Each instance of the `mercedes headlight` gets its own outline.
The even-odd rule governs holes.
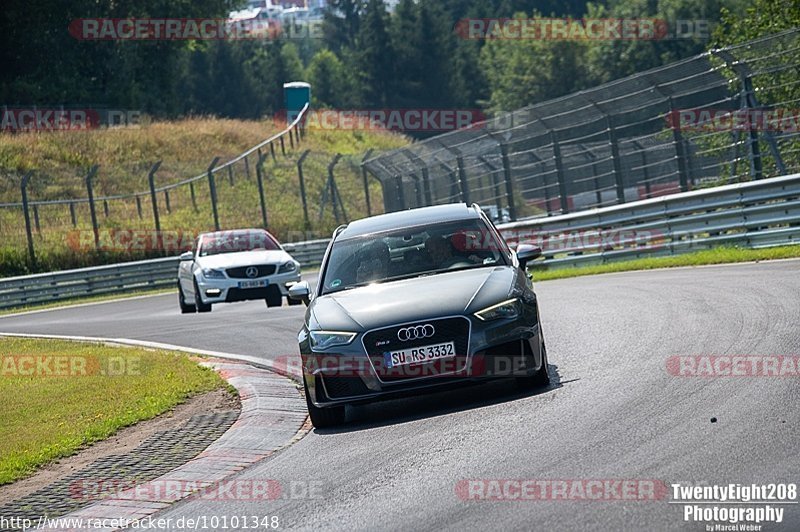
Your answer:
[[[225,276],[222,270],[213,269],[209,268],[203,268],[202,271],[203,276],[207,279],[224,279]]]
[[[517,298],[513,298],[486,308],[475,313],[475,315],[479,320],[488,321],[499,319],[516,318],[522,313],[522,306],[520,302]]]
[[[281,274],[293,272],[298,269],[298,265],[295,261],[290,261],[280,266],[278,273]]]
[[[309,335],[310,339],[310,344],[313,349],[323,350],[332,347],[346,345],[352,342],[358,333],[350,332],[326,331],[310,331]]]

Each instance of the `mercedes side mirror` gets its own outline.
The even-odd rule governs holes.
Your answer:
[[[180,255],[180,261],[192,261],[194,258],[193,252],[191,251],[186,251]]]
[[[525,270],[529,261],[531,261],[541,256],[542,252],[541,248],[530,244],[519,244],[517,248],[516,253],[521,268]]]
[[[296,301],[302,301],[307,307],[310,302],[310,291],[309,286],[307,281],[301,281],[293,284],[289,287],[288,294],[289,298]]]

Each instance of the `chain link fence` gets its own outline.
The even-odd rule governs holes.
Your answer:
[[[75,177],[82,183],[80,190],[59,191],[60,199],[37,199],[46,193],[52,197],[54,191],[46,189],[49,176],[33,171],[12,180],[15,188],[6,192],[22,197],[20,202],[0,203],[0,235],[3,239],[0,256],[4,275],[18,275],[32,272],[174,255],[191,248],[197,234],[206,231],[251,227],[267,228],[285,244],[310,241],[329,236],[338,225],[382,211],[380,183],[368,178],[362,167],[366,155],[330,153],[305,148],[306,131],[301,116],[279,133],[225,163],[216,158],[210,160],[204,172],[170,161],[137,164],[132,168],[91,166],[84,175]],[[123,176],[142,185],[139,193],[124,192],[114,189]]]
[[[703,54],[586,90],[503,114],[471,128],[435,137],[367,159],[363,168],[383,184],[385,211],[462,201],[481,205],[500,221],[561,214],[728,183],[759,179],[800,170],[797,105],[800,98],[800,28]]]

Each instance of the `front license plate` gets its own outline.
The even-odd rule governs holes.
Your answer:
[[[388,352],[385,355],[388,368],[414,364],[429,362],[436,360],[455,357],[455,351],[454,342],[443,343],[423,346]]]
[[[269,284],[267,280],[253,280],[249,281],[240,281],[237,286],[241,289],[257,288],[265,287]]]

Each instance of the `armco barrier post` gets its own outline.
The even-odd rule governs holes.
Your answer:
[[[346,211],[335,181],[334,173],[334,169],[342,156],[340,153],[336,153],[328,168],[328,178],[330,186],[330,195],[334,211],[334,215],[337,223],[340,223],[339,214],[339,208],[346,223],[349,221]]]
[[[430,177],[428,167],[420,157],[415,153],[409,150],[403,150],[402,152],[419,170],[421,174],[422,184],[422,192],[424,195],[424,206],[429,206],[433,204],[432,193],[430,185]],[[417,179],[415,177],[415,181],[417,192],[417,200],[418,206],[422,206],[423,201],[421,201],[420,190]]]
[[[70,202],[69,205],[70,214],[71,220],[73,227],[77,227],[77,218],[76,213],[75,206],[74,202]]]
[[[34,226],[36,230],[37,234],[41,234],[40,220],[39,215],[38,205],[37,204],[33,204],[34,222]]]
[[[741,97],[741,107],[746,110],[758,106],[755,96],[755,92],[752,81],[752,73],[746,61],[741,61],[733,55],[730,51],[723,49],[713,49],[710,53],[723,59],[728,67],[735,71],[739,77],[742,84]],[[750,166],[750,174],[753,180],[758,180],[763,178],[763,167],[760,150],[758,132],[756,128],[750,127],[747,132],[748,139],[747,143]],[[779,154],[776,149],[773,154],[778,156],[776,158],[776,164],[781,159]],[[782,160],[777,166],[783,166]]]
[[[404,210],[407,208],[406,205],[404,188],[402,178],[402,176],[398,175],[394,178],[397,195],[397,198],[400,206],[400,210]]]
[[[309,154],[311,150],[308,149],[303,152],[298,160],[297,165],[300,193],[303,210],[305,230],[309,230],[311,227],[308,211],[307,199],[303,169],[303,164],[306,158]]]
[[[685,192],[689,190],[687,175],[686,156],[684,140],[680,129],[679,124],[674,124],[672,128],[672,134],[680,186],[681,191]],[[669,100],[670,116],[675,116],[677,112],[672,99],[670,96]]]
[[[611,151],[613,171],[616,189],[617,199],[620,204],[625,202],[624,189],[624,184],[622,171],[621,160],[616,132],[613,126],[610,115],[605,116],[608,137]]]
[[[29,259],[31,268],[35,267],[36,259],[32,233],[27,193],[27,186],[34,171],[30,171],[22,177],[21,184],[22,203],[25,226]]]
[[[263,181],[263,164],[266,158],[266,157],[259,153],[256,167],[257,185],[259,196],[262,221],[262,225],[265,230],[268,226],[268,218]]]
[[[164,191],[165,205],[166,210],[168,214],[171,213],[171,205],[169,192],[170,191],[165,189]]]
[[[461,193],[461,197],[462,201],[468,205],[470,205],[470,197],[468,184],[466,174],[463,157],[459,154],[457,157],[457,168],[460,186]]]
[[[479,156],[478,158],[489,170],[489,177],[495,202],[495,206],[499,216],[502,211],[502,196],[497,175],[498,168],[494,165],[491,162],[486,156]]]
[[[554,163],[556,172],[556,176],[559,193],[560,209],[562,214],[566,214],[569,212],[568,203],[568,195],[565,178],[565,174],[563,168],[563,164],[560,147],[557,136],[557,134],[554,130],[550,130],[550,139],[552,144]]]
[[[150,190],[151,201],[152,207],[156,234],[159,234],[161,229],[159,216],[157,196],[155,188],[155,175],[161,164],[160,160],[153,165],[148,173],[148,182]]]
[[[138,217],[141,221],[143,218],[142,207],[141,200],[140,196],[137,195],[135,198],[137,210]]]
[[[207,174],[209,185],[210,196],[215,232],[220,230],[219,218],[218,214],[217,201],[216,186],[213,171],[221,157],[215,157],[207,169]]]
[[[514,196],[514,192],[511,166],[507,141],[510,139],[510,133],[506,133],[505,137],[505,141],[489,131],[489,136],[496,141],[500,150],[503,173],[503,177],[505,184],[505,192],[510,221],[516,221],[516,208]],[[497,204],[498,212],[500,212],[501,195],[497,188],[498,186],[494,179],[497,198]],[[484,163],[491,166],[486,158],[483,158]]]
[[[198,205],[197,207],[196,195],[195,191],[194,182],[190,182],[189,184],[190,190],[190,195],[193,208],[194,212],[197,213],[199,212]]]
[[[362,158],[360,166],[362,177],[364,191],[367,211],[368,216],[372,216],[371,201],[369,190],[369,187],[367,169],[365,163],[374,151],[371,147],[364,155]]]
[[[85,179],[89,205],[91,222],[94,236],[95,248],[99,250],[100,246],[99,237],[99,231],[93,192],[93,179],[99,169],[99,165],[93,165],[90,169]]]

